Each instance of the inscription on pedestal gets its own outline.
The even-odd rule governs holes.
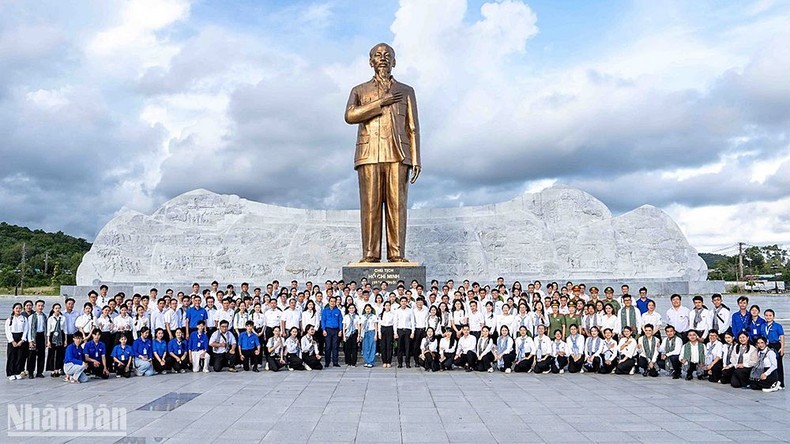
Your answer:
[[[425,266],[418,265],[398,266],[390,266],[378,264],[376,265],[366,266],[362,265],[346,266],[342,267],[342,275],[345,282],[355,281],[359,284],[362,278],[367,278],[368,281],[375,286],[384,281],[388,282],[390,287],[394,287],[394,283],[402,279],[408,287],[412,280],[416,280],[422,285],[426,286],[426,270]]]

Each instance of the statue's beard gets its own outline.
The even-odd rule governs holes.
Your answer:
[[[392,68],[390,64],[385,66],[377,66],[375,67],[375,71],[377,76],[383,79],[386,79],[390,77]]]

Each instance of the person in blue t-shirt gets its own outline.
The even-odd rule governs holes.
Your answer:
[[[140,336],[134,342],[132,347],[133,351],[135,370],[137,376],[151,376],[155,374],[151,361],[153,354],[152,350],[153,346],[150,336],[150,329],[147,327],[143,327],[140,331]]]
[[[764,317],[766,322],[763,327],[763,331],[762,335],[766,338],[769,348],[773,349],[776,353],[777,369],[781,389],[785,389],[783,363],[782,363],[784,352],[784,335],[783,326],[775,321],[775,312],[771,309],[766,309],[764,312]]]
[[[88,365],[84,361],[84,351],[82,346],[83,334],[79,330],[73,334],[72,339],[73,343],[66,348],[64,355],[64,371],[65,375],[64,380],[71,383],[84,383],[88,381],[88,377],[84,372]]]
[[[187,334],[189,334],[196,329],[198,322],[202,321],[206,322],[208,318],[208,314],[206,310],[200,306],[201,300],[200,296],[195,295],[192,300],[192,305],[188,308],[186,313],[187,323]]]
[[[641,314],[647,313],[648,309],[647,304],[653,300],[647,297],[647,287],[643,287],[639,289],[639,298],[636,299],[635,305],[639,309]]]
[[[737,300],[738,308],[740,309],[732,314],[731,327],[731,332],[736,339],[741,332],[745,332],[749,335],[749,326],[750,314],[747,308],[749,302],[749,298],[745,296],[740,296]]]
[[[133,353],[131,346],[127,346],[127,337],[121,334],[118,338],[118,344],[114,346],[111,355],[115,365],[116,378],[120,378],[122,376],[128,378],[131,376],[132,355]]]
[[[199,321],[197,324],[197,330],[190,333],[188,347],[190,354],[190,359],[192,363],[192,370],[196,373],[200,371],[201,361],[203,361],[203,372],[208,374],[209,361],[207,352],[208,348],[208,338],[205,332],[206,321]]]
[[[761,311],[759,305],[752,305],[750,308],[750,314],[751,316],[748,325],[748,333],[752,344],[756,345],[756,339],[762,336],[764,330],[765,320],[760,315]]]
[[[325,340],[325,367],[332,365],[339,367],[338,357],[339,351],[339,341],[342,334],[342,325],[343,315],[341,311],[337,306],[336,298],[334,296],[329,298],[328,305],[322,310],[321,317],[321,326]]]
[[[171,339],[168,344],[168,353],[166,361],[170,369],[175,373],[185,373],[188,366],[188,358],[189,354],[188,343],[184,340],[182,331],[179,329],[175,331],[175,338]]]
[[[96,377],[100,377],[103,379],[109,379],[109,372],[106,360],[106,349],[105,345],[101,340],[101,330],[98,328],[94,328],[91,333],[91,339],[84,345],[84,361],[88,364],[87,373]]]
[[[152,362],[155,373],[162,373],[167,374],[169,369],[166,361],[168,344],[164,339],[164,328],[157,328],[154,334],[154,338],[152,342]]]
[[[242,364],[245,371],[249,371],[252,363],[252,372],[259,372],[258,367],[260,363],[261,354],[260,351],[261,345],[258,336],[254,330],[254,321],[250,320],[245,323],[245,330],[240,333],[237,341],[239,347]]]

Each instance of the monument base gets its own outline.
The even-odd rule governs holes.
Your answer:
[[[383,262],[381,263],[352,263],[342,267],[342,279],[347,283],[354,281],[359,284],[362,278],[367,278],[368,282],[375,286],[379,285],[382,281],[386,281],[389,287],[394,289],[396,281],[403,280],[408,288],[413,279],[427,288],[426,275],[426,267],[415,262],[395,262],[393,263]]]

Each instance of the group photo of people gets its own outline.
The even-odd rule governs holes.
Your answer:
[[[452,279],[441,285],[435,279],[428,290],[419,282],[360,282],[326,281],[323,288],[308,281],[303,286],[295,280],[282,287],[278,281],[252,289],[244,282],[237,293],[232,283],[221,290],[216,280],[207,289],[193,283],[191,292],[151,289],[148,294],[109,294],[107,285],[89,293],[83,302],[70,298],[47,307],[44,300],[16,302],[4,325],[8,343],[6,371],[9,380],[45,378],[45,371],[70,383],[83,383],[92,378],[129,377],[173,373],[313,371],[340,366],[341,349],[345,367],[415,368],[429,373],[450,371],[548,374],[587,373],[697,380],[769,392],[783,390],[784,331],[773,310],[750,304],[748,296],[740,296],[732,310],[724,304],[722,295],[684,297],[674,293],[669,309],[660,314],[644,286],[632,296],[630,286],[600,289],[579,284],[505,283],[501,277],[491,286],[465,280],[457,287]]]

